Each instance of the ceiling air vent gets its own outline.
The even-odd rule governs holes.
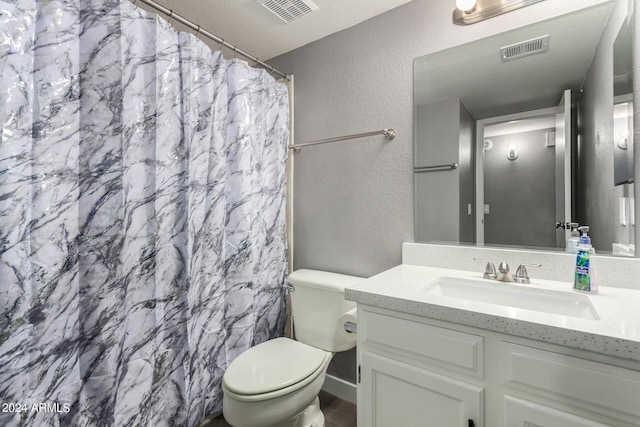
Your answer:
[[[548,51],[549,45],[549,35],[545,35],[534,39],[532,39],[503,47],[500,50],[502,61],[505,62]]]
[[[309,0],[256,0],[259,2],[270,11],[284,21],[288,23],[318,9],[318,6]]]

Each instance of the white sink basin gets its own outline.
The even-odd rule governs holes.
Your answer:
[[[480,302],[503,306],[513,307],[547,313],[586,319],[599,320],[599,317],[588,297],[585,295],[569,291],[566,292],[520,286],[508,283],[486,280],[481,280],[453,277],[439,277],[427,285],[422,291],[429,294]]]

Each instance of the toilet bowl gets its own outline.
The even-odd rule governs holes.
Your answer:
[[[314,406],[306,416],[309,425],[315,420],[318,427],[322,426],[324,418],[317,405],[313,405],[324,382],[326,370],[332,357],[332,353],[317,349],[299,342],[284,338],[277,338],[251,348],[236,359],[225,373],[223,384],[223,411],[227,422],[233,426],[248,427],[285,426],[305,425],[303,417],[296,417],[310,406]]]
[[[227,422],[236,427],[312,427],[324,427],[324,417],[319,407],[318,396],[324,382],[327,368],[334,352],[347,350],[355,346],[355,333],[351,336],[342,332],[338,320],[341,315],[356,305],[344,299],[344,288],[362,279],[357,277],[310,270],[298,270],[290,275],[289,282],[294,290],[291,295],[292,303],[292,313],[297,341],[286,338],[277,338],[252,347],[232,361],[223,376],[223,413]]]

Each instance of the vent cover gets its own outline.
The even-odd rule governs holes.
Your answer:
[[[533,39],[532,39],[503,47],[500,50],[502,61],[505,62],[548,51],[550,35],[546,35]]]
[[[318,9],[318,6],[309,0],[257,0],[267,9],[284,21],[288,23]]]

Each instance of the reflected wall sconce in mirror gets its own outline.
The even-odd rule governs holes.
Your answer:
[[[511,161],[514,161],[519,158],[519,154],[515,146],[509,146],[506,158]]]
[[[623,136],[625,137],[621,137],[617,139],[617,147],[622,150],[627,150],[628,148],[628,135]]]
[[[456,8],[453,13],[453,23],[459,25],[468,25],[509,12],[537,3],[545,0],[456,0]]]

